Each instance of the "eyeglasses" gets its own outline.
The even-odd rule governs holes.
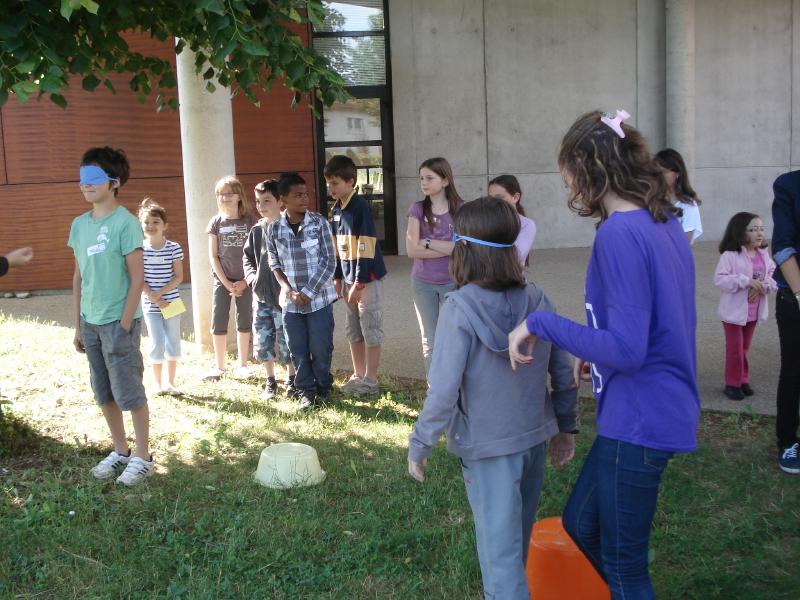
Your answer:
[[[751,233],[759,232],[763,232],[765,231],[765,227],[761,226],[759,227],[753,227],[746,229],[746,232]]]

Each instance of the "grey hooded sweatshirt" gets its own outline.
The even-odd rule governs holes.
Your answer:
[[[508,334],[533,311],[556,312],[547,297],[533,284],[500,292],[484,289],[475,284],[469,284],[447,295],[438,320],[427,397],[409,440],[409,459],[419,461],[428,455],[447,428],[448,450],[461,458],[473,460],[511,454],[525,450],[547,440],[557,433],[575,431],[577,412],[577,390],[573,381],[573,361],[571,355],[541,339],[535,345],[533,363],[511,370],[508,349]],[[548,390],[548,373],[552,390]]]

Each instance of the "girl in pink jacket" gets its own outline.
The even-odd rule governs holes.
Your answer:
[[[757,214],[741,212],[734,215],[729,222],[719,246],[721,256],[715,272],[715,284],[721,291],[718,313],[724,328],[726,344],[725,363],[725,383],[724,394],[731,400],[741,400],[746,396],[751,396],[754,392],[749,383],[749,371],[747,355],[756,324],[766,320],[768,312],[767,294],[776,291],[777,285],[772,276],[776,266],[766,249],[763,222]]]

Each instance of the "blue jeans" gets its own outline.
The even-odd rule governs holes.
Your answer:
[[[181,319],[180,314],[169,319],[165,319],[159,310],[158,314],[147,312],[143,315],[150,339],[150,348],[149,357],[152,364],[162,363],[166,360],[178,360],[181,356]]]
[[[563,526],[602,577],[607,581],[614,600],[651,600],[655,598],[648,572],[648,545],[661,477],[674,452],[653,449],[604,437],[597,436],[565,508],[563,516]]]
[[[440,309],[446,294],[455,289],[455,283],[437,285],[412,279],[413,289],[413,300],[421,333],[423,356],[425,364],[426,377],[430,368],[435,340],[435,333]]]
[[[316,311],[307,314],[283,312],[284,327],[292,361],[296,370],[295,387],[311,396],[329,393],[333,384],[333,377],[330,371],[332,357],[334,324],[333,305],[330,304]]]
[[[542,443],[529,449],[508,455],[475,460],[461,459],[463,477],[475,525],[476,540],[484,590],[484,599],[489,600],[530,600],[530,596],[525,569],[531,534],[544,477],[546,444]]]

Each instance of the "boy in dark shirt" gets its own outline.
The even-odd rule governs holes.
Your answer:
[[[344,393],[360,396],[379,393],[377,374],[384,335],[382,327],[384,296],[382,279],[387,273],[376,236],[376,231],[369,203],[365,197],[356,194],[355,186],[357,173],[355,165],[349,157],[337,154],[327,163],[324,173],[330,195],[334,200],[332,231],[335,240],[337,260],[334,282],[337,291],[346,301],[346,333],[349,341],[354,373],[342,389]]]

